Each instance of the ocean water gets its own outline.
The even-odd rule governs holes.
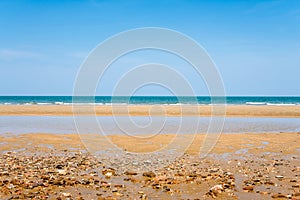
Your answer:
[[[85,96],[81,97],[76,97],[73,102],[72,96],[0,96],[0,104],[6,104],[4,105],[15,104],[22,104],[29,105],[33,104],[44,105],[62,105],[62,104],[66,105],[74,103],[81,104],[87,103],[96,104],[161,104],[167,104],[171,105],[176,104],[203,104],[208,105],[212,103],[211,97],[207,96],[190,97],[188,96],[181,97],[171,96],[133,96],[129,97],[123,96],[103,96],[89,97]],[[274,97],[252,96],[227,96],[226,99],[226,103],[232,105],[287,105],[285,106],[294,105],[300,105],[300,96],[296,97],[290,97],[286,96],[280,97]],[[213,103],[224,103],[223,98],[219,97],[214,97]]]

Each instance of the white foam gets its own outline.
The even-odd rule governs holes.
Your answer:
[[[266,102],[246,102],[246,105],[266,105]]]
[[[274,106],[295,106],[298,104],[284,103],[267,103],[267,105]]]
[[[50,105],[52,103],[35,103],[38,105]]]

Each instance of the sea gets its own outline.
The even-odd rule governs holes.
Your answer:
[[[116,104],[162,104],[166,105],[183,104],[193,104],[208,105],[213,104],[224,103],[224,98],[222,97],[199,96],[195,97],[189,96],[182,96],[178,97],[174,96],[97,96],[93,97],[85,96],[73,98],[72,96],[0,96],[0,104],[4,104],[7,105],[11,104],[24,105],[22,104],[29,105],[33,104],[42,105],[68,105],[73,103],[82,104],[88,103],[95,104],[103,105]],[[300,96],[227,96],[225,99],[225,103],[231,105],[266,105],[295,106],[300,106]]]

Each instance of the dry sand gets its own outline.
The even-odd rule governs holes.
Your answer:
[[[128,110],[130,115],[135,116],[161,115],[174,116],[179,116],[183,115],[190,116],[210,116],[211,112],[212,106],[202,105],[198,106],[192,105],[182,105],[184,106],[176,105],[132,105],[128,106],[122,105],[117,105],[111,106],[107,105],[93,107],[93,106],[75,106],[76,115],[90,115],[96,113],[96,115],[102,116],[117,115],[128,115]],[[229,105],[225,107],[226,109],[226,116],[229,117],[296,117],[300,117],[300,106],[263,106]],[[0,105],[0,116],[24,115],[39,116],[68,116],[73,115],[73,110],[71,105]]]

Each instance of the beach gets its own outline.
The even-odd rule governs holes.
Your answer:
[[[300,200],[300,89],[299,85],[300,63],[300,1],[295,0],[227,1],[116,1],[95,0],[79,1],[22,1],[0,0],[0,70],[0,200],[211,200]]]
[[[85,134],[37,132],[22,134],[5,133],[0,135],[0,148],[1,154],[0,161],[0,199],[149,199],[295,199],[300,199],[300,132],[246,132],[221,134],[213,149],[203,158],[199,158],[199,152],[204,141],[207,136],[205,132],[198,132],[194,134],[176,134],[171,132],[152,136],[140,135],[133,137],[127,135],[113,134],[105,136],[91,133]],[[289,119],[300,117],[300,106],[263,106],[231,105],[226,107],[226,117],[257,118],[284,118]],[[179,105],[157,105],[158,112],[154,105],[106,106],[102,105],[95,108],[96,116],[112,116],[112,110],[116,116],[128,116],[127,108],[131,116],[161,115],[163,109],[168,117],[181,116],[182,112]],[[72,106],[68,105],[0,105],[0,116],[22,117],[73,116]],[[183,117],[194,116],[211,116],[211,106],[184,105],[185,112]],[[153,156],[147,154],[166,148],[177,137],[181,138],[177,141],[178,145],[187,146],[183,149],[178,148],[178,156],[171,162],[172,153],[160,154]],[[105,149],[109,140],[120,155],[103,153],[99,155],[94,154],[93,150]],[[84,116],[94,114],[89,106],[79,106],[77,114]],[[187,144],[192,137],[192,143]],[[162,167],[153,168],[154,165]]]

